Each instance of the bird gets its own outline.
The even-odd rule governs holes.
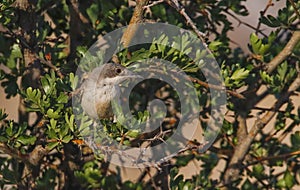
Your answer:
[[[125,67],[120,64],[110,62],[101,65],[101,66],[94,68],[83,83],[82,86],[82,90],[81,105],[85,113],[89,116],[94,119],[113,119],[114,115],[112,107],[112,101],[117,100],[120,96],[120,84],[125,81],[132,78],[138,78],[142,76],[136,74],[129,70]]]

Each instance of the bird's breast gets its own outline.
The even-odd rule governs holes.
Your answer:
[[[113,117],[113,114],[111,101],[118,101],[118,99],[120,95],[120,90],[117,86],[113,85],[104,85],[100,87],[95,85],[93,86],[86,86],[85,92],[89,92],[87,93],[83,93],[82,98],[82,106],[85,112],[92,117],[96,119],[109,119]]]

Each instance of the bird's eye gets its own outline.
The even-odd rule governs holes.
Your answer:
[[[123,71],[119,68],[117,68],[116,71],[117,74],[119,74]]]

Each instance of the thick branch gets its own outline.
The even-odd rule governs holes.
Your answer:
[[[242,138],[243,140],[238,142],[240,143],[235,147],[235,150],[228,167],[225,172],[224,179],[224,184],[227,185],[234,181],[238,179],[240,170],[239,166],[242,162],[251,145],[252,142],[260,130],[266,126],[269,122],[275,115],[277,111],[288,99],[290,95],[300,87],[300,74],[298,70],[298,76],[290,86],[287,92],[281,95],[278,100],[270,110],[266,112],[262,118],[258,118],[247,135]],[[283,61],[291,54],[294,47],[296,46],[300,39],[300,31],[295,31],[287,44],[284,48],[267,66],[267,72],[269,73],[273,72],[278,65]]]
[[[4,143],[0,143],[0,151],[16,159],[21,161],[26,164],[28,164],[36,166],[41,160],[48,152],[49,151],[45,149],[40,145],[36,146],[32,152],[28,154],[23,154],[19,151],[15,149],[11,148],[5,144]]]
[[[66,0],[67,6],[68,4],[69,14],[69,24],[70,26],[68,42],[69,48],[69,60],[73,60],[76,56],[76,49],[77,47],[82,45],[83,44],[83,40],[81,39],[85,39],[90,38],[89,29],[90,31],[91,26],[88,19],[81,13],[79,8],[81,4],[85,1],[73,0]]]
[[[249,133],[244,137],[242,141],[239,141],[239,143],[236,147],[233,155],[231,159],[228,167],[225,172],[224,179],[224,184],[226,185],[238,179],[240,170],[239,166],[243,160],[250,147],[252,142],[260,130],[266,126],[269,122],[275,115],[277,110],[284,104],[293,93],[295,91],[300,87],[300,74],[299,72],[297,77],[290,86],[287,92],[281,95],[278,100],[273,106],[262,118],[258,118],[252,127]]]
[[[15,158],[24,162],[25,161],[24,157],[18,150],[14,149],[12,149],[5,144],[4,143],[0,143],[0,151],[13,157],[14,158]]]
[[[239,139],[237,140],[241,141],[246,137],[248,133],[247,130],[246,116],[245,115],[247,114],[243,113],[240,113],[237,117],[236,119],[238,123],[238,126],[237,135]]]
[[[135,34],[138,26],[135,24],[141,23],[143,20],[144,7],[147,5],[149,0],[137,0],[135,9],[133,15],[127,28],[122,37],[121,42],[122,43],[124,47],[128,47],[130,43],[134,37]]]
[[[292,52],[295,46],[296,46],[300,39],[300,31],[295,31],[289,41],[281,52],[275,57],[267,64],[267,71],[269,74],[273,72],[279,64],[283,62]]]

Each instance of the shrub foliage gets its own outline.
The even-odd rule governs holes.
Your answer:
[[[138,181],[123,181],[119,168],[112,172],[108,163],[101,156],[95,156],[82,139],[80,131],[93,123],[83,113],[80,117],[80,126],[76,123],[71,101],[81,83],[75,73],[79,63],[86,51],[100,36],[127,25],[138,7],[133,1],[101,0],[88,1],[68,0],[59,1],[49,0],[2,0],[0,5],[0,83],[4,89],[6,98],[19,97],[18,121],[9,119],[4,107],[0,108],[0,186],[2,190],[8,187],[15,189],[201,189],[229,188],[234,189],[291,189],[299,185],[300,133],[299,129],[300,51],[300,2],[290,0],[273,15],[268,15],[268,9],[273,6],[272,0],[262,8],[257,27],[242,21],[249,14],[244,0],[194,0],[136,1],[147,5],[142,8],[142,22],[160,22],[172,24],[196,33],[204,32],[200,38],[206,42],[220,66],[227,92],[227,112],[221,131],[213,145],[205,153],[200,153],[191,148],[177,154],[172,159],[153,167],[143,168]],[[191,41],[184,37],[181,51],[158,45],[154,42],[141,47],[126,49],[117,54],[118,60],[125,65],[146,57],[156,57],[173,62],[194,79],[193,84],[199,95],[200,105],[207,105],[199,110],[204,128],[206,118],[209,112],[209,87],[205,85],[205,79],[185,54],[191,50],[183,48]],[[133,138],[139,137],[140,131],[127,129],[117,123],[103,121],[105,133],[124,144],[130,144]],[[246,52],[240,48],[232,48],[233,41],[227,35],[234,30],[233,20],[253,31],[247,42],[250,51]],[[179,172],[181,168],[196,162],[200,168],[196,175],[188,178]],[[136,110],[137,121],[143,121],[149,113],[143,110]],[[259,103],[271,97],[276,99],[266,107],[262,107]],[[170,97],[175,98],[177,94],[163,85],[162,91],[168,91]],[[164,35],[156,41],[170,40]],[[142,96],[135,96],[141,102],[145,101]],[[225,167],[220,167],[220,163],[225,163]],[[264,32],[266,27],[271,33]],[[217,172],[218,178],[212,175]],[[196,146],[198,142],[191,142]]]

